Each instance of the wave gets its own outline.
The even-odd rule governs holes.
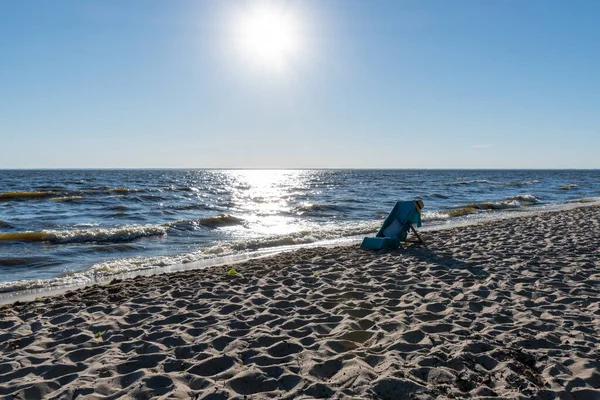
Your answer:
[[[0,228],[2,228],[13,229],[14,227],[13,225],[5,221],[0,220]]]
[[[485,202],[470,204],[466,207],[473,207],[480,210],[502,210],[512,208],[517,208],[521,206],[521,202],[514,200],[503,200],[505,201]]]
[[[108,188],[108,191],[114,193],[134,193],[143,192],[143,190],[136,189],[132,189],[121,187],[117,188]]]
[[[167,228],[163,226],[149,225],[144,226],[130,226],[114,228],[100,228],[80,229],[68,231],[28,231],[20,232],[0,233],[0,241],[20,241],[47,242],[59,244],[74,243],[99,242],[121,242],[134,240],[142,237],[157,236],[161,236],[167,234]]]
[[[26,200],[47,199],[51,201],[57,201],[80,200],[82,195],[94,195],[110,193],[124,195],[130,193],[144,192],[145,191],[140,189],[118,188],[113,188],[105,186],[84,190],[68,190],[62,187],[53,187],[42,187],[35,191],[17,191],[0,193],[0,201],[7,200]]]
[[[439,212],[423,211],[422,214],[422,218],[424,222],[441,221],[449,220],[450,216],[448,213],[443,212]]]
[[[166,207],[170,210],[184,211],[189,210],[214,210],[215,208],[205,204],[201,204],[197,203],[198,204],[188,204],[174,205],[170,205]]]
[[[33,192],[22,191],[18,192],[8,192],[0,193],[0,200],[28,199],[34,199],[52,196],[58,194],[58,192],[52,191],[37,191]]]
[[[54,197],[47,199],[50,201],[71,201],[82,200],[83,198],[83,196],[68,196],[64,197]]]
[[[293,186],[295,187],[290,187],[290,192],[307,192],[311,190],[313,190],[309,187]]]
[[[188,253],[166,256],[119,258],[98,263],[84,270],[70,272],[48,280],[27,280],[8,282],[0,282],[0,292],[6,292],[25,289],[50,289],[63,286],[93,283],[118,275],[133,276],[133,275],[174,271],[180,269],[190,269],[213,265],[220,260],[228,260],[228,257],[249,257],[293,249],[287,246],[307,246],[347,242],[351,240],[358,239],[359,235],[372,234],[378,230],[381,225],[382,219],[377,220],[340,224],[329,223],[314,229],[306,229],[288,234],[242,239],[211,244],[196,251]],[[469,210],[469,212],[481,212],[506,209],[510,211],[512,207],[519,207],[519,201],[533,200],[526,194],[521,194],[519,199],[469,204],[460,209],[437,212],[423,212],[424,222],[446,220],[462,210]],[[166,232],[169,224],[159,226]],[[223,214],[214,218],[230,217]],[[105,251],[104,247],[93,251]],[[199,262],[195,265],[184,265]],[[119,252],[120,248],[113,251]],[[128,251],[129,247],[122,250]],[[600,201],[597,197],[594,201]]]
[[[343,207],[334,205],[320,204],[304,204],[295,208],[294,211],[301,214],[319,212],[333,211],[338,212],[344,212],[348,210]]]
[[[377,231],[381,225],[381,221],[372,221],[365,223],[357,223],[344,226],[335,224],[312,230],[303,230],[281,235],[272,235],[264,237],[244,239],[221,243],[201,249],[197,252],[175,256],[173,262],[184,263],[190,262],[204,258],[208,256],[212,257],[216,254],[221,255],[229,255],[237,253],[241,251],[255,251],[261,249],[283,246],[306,244],[337,239],[341,237],[347,237],[373,233]],[[165,257],[151,257],[146,260],[159,260],[159,266],[172,264],[165,264]],[[135,258],[137,264],[141,258]]]
[[[110,218],[120,218],[127,217],[130,215],[126,212],[114,212],[116,213],[112,213],[105,215],[105,217]]]
[[[98,226],[101,224],[98,222],[80,222],[82,223],[77,223],[72,226],[81,227],[91,227]]]
[[[523,195],[518,195],[510,197],[509,197],[505,200],[509,200],[520,202],[521,204],[534,203],[539,203],[542,201],[533,195],[529,194],[521,194]]]
[[[461,185],[480,184],[497,184],[498,182],[486,180],[484,179],[480,179],[478,180],[474,180],[462,181],[447,183],[443,184],[446,186],[457,186]]]
[[[443,212],[451,217],[457,217],[475,213],[484,211],[503,210],[521,207],[521,202],[514,200],[507,200],[503,201],[489,202],[472,203],[455,209],[443,211]]]
[[[424,196],[427,198],[436,198],[443,199],[447,199],[450,197],[441,194],[435,193]]]
[[[530,181],[519,181],[507,183],[506,182],[505,186],[518,186],[516,187],[522,186],[535,184],[541,182],[538,180],[532,180]]]
[[[580,187],[576,184],[568,184],[566,185],[561,186],[557,189],[562,190],[568,190]]]
[[[29,257],[26,256],[22,257],[0,257],[0,267],[31,268],[36,268],[40,267],[44,268],[50,266],[56,265],[60,265],[61,261],[51,257],[43,256],[35,256]]]
[[[67,188],[63,186],[55,185],[43,185],[37,186],[37,185],[32,187],[33,190],[37,192],[57,192],[67,190]]]
[[[236,251],[255,250],[274,247],[307,244],[329,240],[333,240],[341,238],[374,233],[379,229],[382,221],[373,221],[371,222],[354,224],[345,226],[339,225],[332,225],[328,227],[311,230],[304,230],[282,235],[276,235],[260,238],[248,239],[241,241],[226,243],[227,246]]]
[[[167,198],[161,195],[157,194],[143,194],[138,197],[145,200],[167,200]]]
[[[581,198],[579,199],[569,200],[568,203],[594,203],[598,201],[598,199],[590,198]]]
[[[46,280],[39,280],[4,282],[0,282],[0,292],[41,288],[48,289],[61,286],[86,284],[115,275],[139,271],[148,270],[213,259],[220,257],[227,257],[246,254],[249,256],[262,249],[275,249],[279,247],[302,245],[306,245],[360,235],[372,234],[379,229],[381,221],[370,221],[344,226],[334,224],[314,230],[305,230],[283,235],[276,235],[260,238],[253,238],[221,243],[206,247],[194,252],[169,256],[121,258],[100,262],[85,270],[66,273],[59,277]]]
[[[165,224],[165,226],[182,229],[191,228],[193,229],[200,226],[211,229],[215,229],[221,227],[240,225],[244,223],[243,219],[231,215],[225,214],[219,214],[218,216],[198,219],[182,220]]]
[[[542,202],[541,200],[532,194],[518,194],[520,195],[511,196],[499,201],[492,201],[472,203],[450,210],[442,211],[440,213],[448,215],[452,217],[464,216],[465,215],[484,211],[507,210],[536,205]]]

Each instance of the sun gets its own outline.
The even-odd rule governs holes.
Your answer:
[[[262,67],[281,70],[292,64],[299,55],[302,45],[299,18],[289,9],[278,7],[272,4],[262,4],[240,14],[237,23],[237,33],[240,50],[245,58]]]

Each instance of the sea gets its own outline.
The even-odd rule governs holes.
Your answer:
[[[78,286],[136,275],[199,268],[306,247],[358,243],[363,236],[374,234],[397,201],[419,199],[424,202],[422,230],[441,228],[593,203],[600,201],[600,170],[352,170],[195,170],[191,169],[143,170],[0,170],[0,292],[6,295],[20,292],[41,293],[52,289]]]

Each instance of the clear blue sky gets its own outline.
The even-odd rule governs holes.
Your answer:
[[[302,46],[277,70],[260,65],[240,50],[235,37],[237,20],[255,6],[251,1],[38,1],[6,0],[0,1],[0,168],[171,167],[260,167],[523,168],[600,168],[600,1],[506,0],[451,1],[268,1],[265,7],[273,7],[296,21]]]

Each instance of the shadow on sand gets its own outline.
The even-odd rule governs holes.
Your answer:
[[[483,267],[472,265],[464,261],[458,260],[448,254],[443,254],[442,252],[433,250],[427,247],[414,245],[407,245],[407,246],[393,250],[390,252],[400,254],[409,255],[423,261],[443,268],[456,270],[457,269],[468,271],[475,276],[484,278],[490,275]]]

